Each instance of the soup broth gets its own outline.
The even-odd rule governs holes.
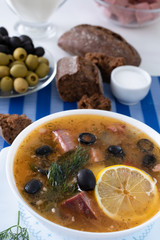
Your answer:
[[[130,221],[129,217],[123,221],[117,221],[109,217],[102,211],[97,202],[94,190],[82,191],[77,183],[77,174],[80,169],[89,169],[93,172],[95,177],[103,169],[109,166],[118,165],[122,165],[132,166],[142,170],[149,174],[155,181],[159,192],[160,190],[160,171],[154,171],[160,162],[160,148],[155,144],[154,140],[149,138],[145,133],[134,127],[121,121],[106,117],[91,115],[76,116],[70,116],[54,119],[38,127],[25,138],[19,147],[14,160],[14,175],[17,187],[24,200],[39,214],[45,218],[53,222],[69,228],[85,231],[94,232],[109,232],[122,230],[134,227],[148,220],[149,219],[142,219],[134,222]],[[30,181],[37,179],[40,184],[34,192],[30,192]],[[53,171],[58,179],[55,182],[51,177],[51,167],[56,167]],[[58,173],[60,164],[64,165],[65,169],[61,177]],[[118,154],[107,149],[112,146],[121,150]],[[77,157],[80,152],[80,162],[73,164],[75,153]],[[58,182],[63,176],[64,182],[61,186]],[[159,210],[159,205],[151,215],[155,215]],[[79,137],[81,133],[89,133],[91,136],[83,134],[82,140]],[[79,209],[77,202],[84,200]],[[96,138],[92,141],[92,135]],[[65,173],[70,180],[66,179]],[[83,207],[85,203],[88,207]],[[81,159],[85,162],[82,164]],[[87,198],[87,204],[85,201]]]

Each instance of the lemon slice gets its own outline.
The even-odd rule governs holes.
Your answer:
[[[122,221],[130,221],[130,223],[134,221],[146,221],[156,213],[159,209],[159,196],[156,184],[150,175],[139,169],[133,167],[122,165],[114,165],[104,169],[98,174],[97,179],[97,183],[95,189],[95,196],[97,200],[99,206],[103,211],[106,215],[115,220]]]

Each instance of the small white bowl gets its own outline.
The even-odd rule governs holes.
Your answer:
[[[114,69],[111,74],[111,89],[113,94],[117,99],[120,103],[127,105],[132,105],[136,104],[145,97],[148,93],[152,82],[151,77],[146,71],[138,67],[134,66],[127,65],[125,66],[121,66]]]

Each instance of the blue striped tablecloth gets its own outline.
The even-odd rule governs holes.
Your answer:
[[[18,114],[20,115],[24,113],[33,121],[37,120],[40,118],[55,112],[63,111],[77,108],[77,103],[75,102],[73,103],[63,102],[60,98],[57,91],[55,83],[55,78],[50,85],[35,93],[21,97],[6,99],[0,99],[0,113]],[[104,94],[111,99],[112,105],[112,109],[111,111],[123,114],[134,118],[143,122],[151,127],[160,133],[160,77],[152,77],[152,83],[151,88],[148,94],[142,101],[135,105],[131,106],[127,106],[119,103],[113,96],[110,89],[110,85],[104,83]],[[8,145],[0,136],[0,150]]]

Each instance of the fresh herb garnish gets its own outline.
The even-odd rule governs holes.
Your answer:
[[[29,163],[30,170],[31,169],[33,172],[37,172],[37,169],[34,163],[30,162],[32,163]]]
[[[20,211],[18,211],[18,221],[17,225],[13,225],[13,226],[1,232],[0,233],[0,240],[29,240],[29,236],[28,232],[26,228],[22,228],[19,224],[20,224]]]
[[[89,158],[88,148],[83,148],[79,145],[76,150],[67,153],[62,155],[57,161],[52,164],[49,170],[48,177],[49,182],[52,186],[53,190],[56,191],[56,195],[58,192],[62,196],[69,194],[67,195],[74,193],[77,189],[77,182],[75,178],[74,178],[78,172],[80,168],[82,168],[87,162]]]

